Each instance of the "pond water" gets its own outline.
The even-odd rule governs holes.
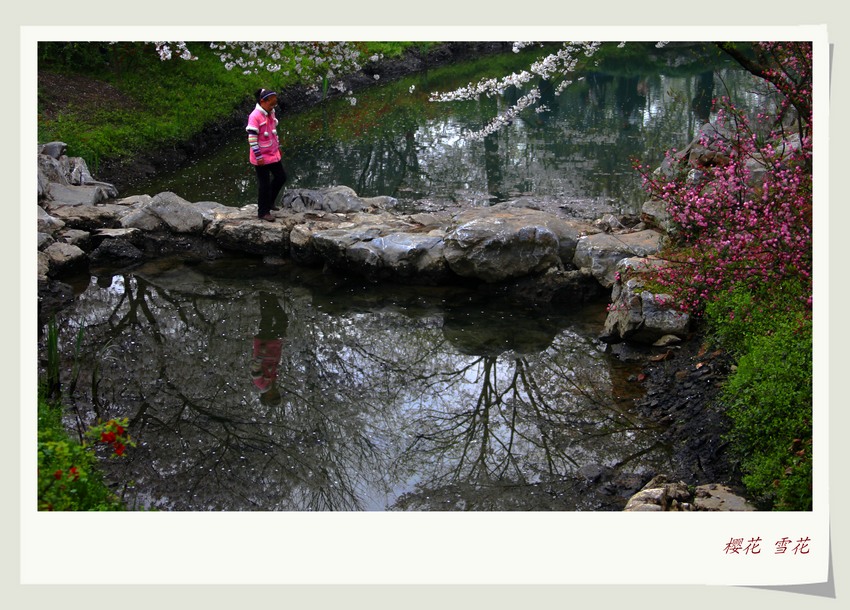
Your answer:
[[[75,373],[76,383],[67,378],[65,388],[78,410],[68,413],[71,427],[100,418],[127,417],[138,444],[125,458],[105,461],[111,479],[127,483],[123,491],[131,507],[170,510],[593,510],[622,508],[625,498],[603,493],[579,493],[588,472],[608,467],[621,476],[643,477],[670,464],[667,448],[657,442],[658,431],[628,411],[640,388],[626,379],[636,371],[608,355],[596,337],[604,319],[604,302],[575,307],[526,307],[484,296],[473,288],[377,286],[284,263],[273,270],[255,258],[191,264],[173,259],[148,263],[129,272],[104,272],[90,279],[73,306],[59,316],[64,369]],[[257,366],[255,348],[272,347],[265,371]]]
[[[136,444],[123,459],[103,460],[109,478],[132,509],[301,511],[308,510],[620,510],[631,491],[653,474],[670,469],[670,449],[658,441],[662,431],[630,412],[641,386],[628,380],[638,371],[608,354],[597,338],[604,321],[606,301],[531,307],[492,297],[469,286],[426,287],[380,286],[326,272],[251,258],[201,263],[166,259],[129,269],[97,270],[75,280],[77,296],[56,318],[70,429],[81,429],[98,418],[128,417]],[[284,119],[286,164],[294,187],[348,185],[362,196],[393,195],[411,209],[436,201],[478,205],[526,194],[558,199],[582,212],[599,204],[627,211],[641,202],[630,156],[660,160],[665,149],[688,142],[701,121],[699,99],[722,84],[744,96],[753,95],[739,71],[705,62],[683,74],[620,66],[617,73],[595,71],[550,103],[550,112],[524,117],[483,142],[467,139],[467,130],[481,126],[506,100],[437,105],[426,100],[429,91],[449,89],[505,67],[493,57],[462,67],[431,71],[359,94],[356,106],[339,101]],[[254,202],[254,178],[245,162],[245,145],[241,133],[234,142],[189,166],[133,187],[140,193],[174,192],[191,201],[213,201],[238,206]],[[602,472],[610,485],[589,485]]]
[[[686,145],[711,115],[711,98],[726,95],[746,106],[758,108],[765,100],[754,79],[708,47],[697,45],[644,52],[615,62],[602,61],[598,67],[581,75],[557,97],[550,83],[540,82],[546,112],[527,111],[506,128],[480,141],[469,137],[523,93],[513,87],[503,96],[468,102],[429,102],[429,93],[449,91],[485,77],[494,77],[525,69],[541,50],[487,57],[458,66],[438,68],[357,93],[355,106],[340,98],[305,112],[290,115],[285,108],[280,112],[284,162],[289,177],[288,188],[319,188],[337,184],[352,187],[361,197],[394,196],[405,206],[415,209],[430,203],[487,204],[529,195],[556,199],[581,214],[582,210],[608,206],[621,211],[636,211],[644,200],[632,160],[657,164],[669,147]],[[244,132],[237,127],[230,143],[180,169],[129,185],[133,194],[172,191],[191,201],[212,201],[239,207],[256,201],[256,180],[248,159]]]

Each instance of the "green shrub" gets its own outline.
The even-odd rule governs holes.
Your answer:
[[[733,423],[729,438],[741,464],[744,484],[761,505],[778,510],[812,510],[812,322],[810,312],[798,297],[804,292],[802,288],[787,284],[775,287],[771,293],[766,290],[753,291],[740,286],[707,306],[706,317],[710,330],[718,342],[737,357],[737,367],[727,381],[722,397]]]
[[[103,511],[124,510],[123,503],[106,485],[98,467],[93,445],[76,441],[68,435],[62,423],[62,407],[40,397],[38,404],[38,439],[37,443],[38,463],[38,510],[55,511]],[[112,423],[92,429],[95,434],[103,434],[102,430],[112,429]]]

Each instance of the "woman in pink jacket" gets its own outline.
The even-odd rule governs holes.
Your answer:
[[[247,128],[250,162],[256,169],[258,184],[258,218],[274,223],[275,219],[270,212],[275,208],[274,203],[287,178],[281,160],[280,145],[277,132],[278,121],[275,112],[278,99],[275,92],[267,89],[259,89],[255,94],[256,106],[248,118]]]

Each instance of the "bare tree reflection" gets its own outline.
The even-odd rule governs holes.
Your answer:
[[[432,402],[429,409],[409,424],[414,431],[413,438],[402,459],[432,466],[429,477],[419,484],[417,492],[401,500],[401,506],[434,507],[424,499],[441,497],[441,490],[453,489],[465,508],[483,508],[477,504],[483,493],[490,508],[508,509],[488,494],[487,490],[510,488],[531,490],[542,484],[556,484],[566,489],[574,488],[578,469],[589,462],[606,464],[613,468],[628,470],[631,463],[656,447],[654,432],[632,417],[624,407],[612,400],[606,368],[600,355],[584,363],[552,353],[546,357],[508,353],[501,356],[480,356],[465,372],[465,378],[474,382],[465,386],[452,401]],[[611,447],[625,444],[638,449],[625,455],[611,452]],[[563,498],[562,508],[575,508],[580,498]]]
[[[456,488],[466,507],[529,507],[528,500],[541,485],[558,486],[563,497],[558,506],[576,505],[575,472],[586,463],[598,463],[626,469],[660,459],[652,449],[654,435],[612,398],[614,375],[607,357],[590,338],[575,334],[566,319],[468,300],[470,306],[446,310],[440,292],[388,292],[373,286],[353,293],[340,286],[325,295],[294,278],[253,277],[242,268],[240,278],[214,277],[189,267],[160,265],[92,284],[62,320],[63,337],[70,337],[81,324],[86,331],[79,355],[83,379],[74,398],[83,422],[126,415],[139,446],[125,459],[105,462],[131,506],[178,510],[378,510],[409,507],[412,496]],[[256,341],[279,339],[281,343],[258,369]],[[274,401],[256,391],[278,387]],[[482,493],[491,496],[485,505],[477,499]],[[75,356],[65,348],[66,364]]]

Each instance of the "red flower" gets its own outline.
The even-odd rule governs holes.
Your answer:
[[[116,439],[116,434],[113,432],[105,432],[101,434],[101,441],[105,443],[110,443],[115,441]]]
[[[124,445],[120,443],[116,443],[115,446],[115,454],[120,456],[124,453],[125,449]]]
[[[69,476],[75,481],[79,479],[79,474],[78,470],[76,466],[74,466],[70,468],[69,472]]]
[[[54,476],[56,480],[60,480],[62,478],[63,472],[62,470],[57,470],[56,472],[55,470]]]
[[[119,425],[116,427],[116,431],[119,436],[123,435],[125,431],[123,427]]]

